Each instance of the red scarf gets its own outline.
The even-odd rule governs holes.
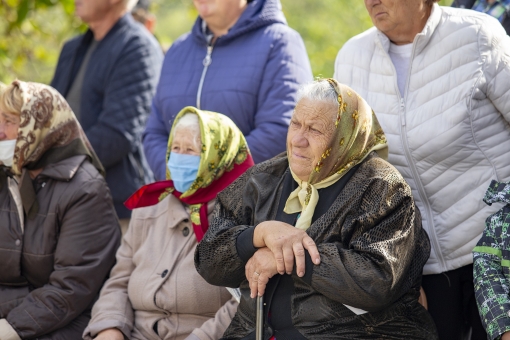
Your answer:
[[[248,155],[246,160],[240,164],[234,164],[232,171],[227,171],[218,179],[214,181],[208,186],[204,188],[200,188],[194,193],[187,197],[181,198],[182,194],[175,189],[172,180],[168,180],[160,181],[143,186],[127,199],[124,204],[128,209],[132,210],[136,208],[151,206],[160,202],[165,192],[170,192],[183,203],[190,205],[201,204],[200,211],[200,225],[193,224],[194,231],[198,242],[202,240],[209,226],[207,210],[207,203],[216,197],[218,193],[228,186],[254,164],[252,157]]]

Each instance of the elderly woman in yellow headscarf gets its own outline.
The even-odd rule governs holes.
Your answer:
[[[117,253],[117,262],[101,292],[100,298],[92,309],[92,318],[84,333],[84,339],[109,340],[122,339],[143,340],[171,339],[178,340],[204,340],[217,339],[222,335],[236,311],[237,303],[225,288],[212,286],[199,276],[194,267],[193,260],[195,249],[207,231],[217,194],[236,179],[254,163],[243,135],[230,118],[220,114],[186,107],[176,117],[168,140],[166,180],[146,185],[136,192],[124,205],[134,210],[128,230]]]
[[[287,153],[253,167],[218,196],[215,218],[195,254],[195,265],[199,273],[211,284],[241,288],[242,297],[237,313],[222,339],[255,339],[255,295],[264,295],[263,319],[264,323],[264,339],[364,339],[368,338],[415,339],[433,339],[437,337],[432,320],[418,300],[423,266],[429,256],[430,246],[428,238],[421,226],[421,218],[413,200],[410,188],[396,169],[384,160],[387,154],[386,138],[372,110],[362,98],[351,89],[331,79],[314,81],[301,88],[287,135]]]

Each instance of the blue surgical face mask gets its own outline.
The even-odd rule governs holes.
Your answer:
[[[199,167],[201,157],[199,156],[184,154],[175,153],[171,152],[167,166],[169,170],[176,190],[182,193],[188,190],[196,179]]]

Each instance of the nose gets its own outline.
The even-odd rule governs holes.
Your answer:
[[[292,146],[300,148],[304,148],[308,146],[308,141],[305,136],[303,130],[298,130],[293,136],[291,140]]]
[[[7,136],[5,132],[5,125],[1,123],[0,124],[0,140],[4,140],[8,137]]]

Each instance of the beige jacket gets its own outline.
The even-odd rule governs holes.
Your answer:
[[[93,307],[91,320],[84,332],[84,339],[91,339],[101,331],[108,328],[119,328],[128,339],[164,339],[181,340],[192,334],[203,340],[219,339],[229,324],[237,309],[237,304],[225,288],[209,285],[196,271],[193,258],[197,242],[187,210],[179,200],[171,194],[157,205],[134,210],[128,230],[117,253],[117,262],[112,270],[110,279],[104,285],[99,299]],[[158,334],[152,329],[157,321]],[[213,210],[210,203],[209,211]]]

